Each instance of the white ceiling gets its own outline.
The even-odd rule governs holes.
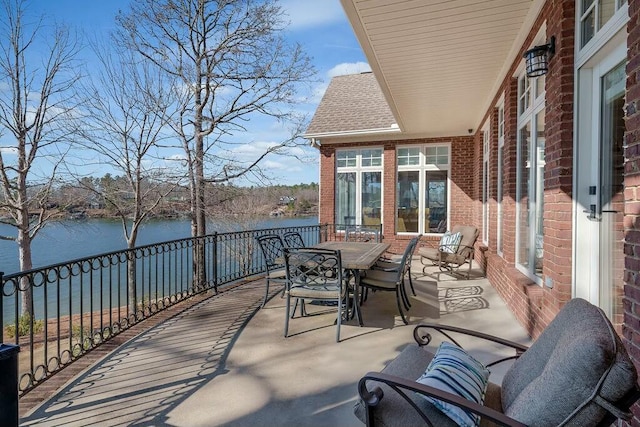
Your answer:
[[[340,0],[349,20],[402,131],[407,134],[421,136],[443,136],[468,135],[468,129],[477,129],[509,68],[519,53],[522,44],[541,8],[544,0]]]

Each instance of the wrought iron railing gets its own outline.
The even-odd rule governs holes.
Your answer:
[[[266,272],[264,260],[254,238],[273,233],[282,235],[288,231],[298,231],[308,246],[327,240],[343,240],[345,225],[325,224],[230,232],[163,242],[69,261],[10,275],[0,275],[2,293],[0,299],[0,343],[12,343],[20,346],[19,361],[19,394],[23,395],[66,366],[98,346],[143,320],[181,301],[204,292],[218,292],[219,288],[240,280]]]

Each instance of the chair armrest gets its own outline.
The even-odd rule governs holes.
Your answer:
[[[426,396],[430,396],[449,403],[479,415],[484,418],[490,420],[499,425],[517,427],[525,427],[525,425],[491,408],[478,404],[442,390],[400,377],[378,372],[370,372],[361,378],[358,384],[358,391],[360,396],[366,407],[367,421],[368,426],[372,425],[372,409],[383,399],[384,395],[383,391],[379,387],[375,387],[370,391],[366,386],[368,381],[374,381],[381,382],[387,385],[406,400],[419,414],[425,421],[427,425],[433,425],[426,414],[422,412],[406,393],[408,391],[414,392]]]
[[[416,343],[420,346],[428,345],[432,339],[432,335],[424,330],[432,329],[438,331],[452,342],[462,348],[462,347],[448,332],[452,332],[496,343],[515,350],[515,355],[497,360],[486,365],[488,367],[504,362],[508,360],[516,359],[528,349],[528,346],[498,337],[473,330],[452,326],[430,323],[423,323],[416,326],[413,333]]]

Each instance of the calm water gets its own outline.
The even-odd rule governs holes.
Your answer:
[[[34,268],[107,252],[125,249],[126,245],[121,223],[117,221],[100,219],[90,219],[82,221],[68,221],[50,224],[40,232],[32,244],[33,260]],[[139,234],[137,241],[138,246],[164,241],[190,237],[190,220],[157,220],[144,224]],[[268,218],[255,222],[247,227],[253,229],[312,225],[318,224],[318,218],[314,217],[280,218]],[[18,251],[16,242],[0,240],[0,270],[6,274],[14,273],[19,271]],[[11,227],[0,224],[0,234],[15,234]],[[208,231],[228,231],[228,224],[224,230],[214,224],[209,224]],[[238,224],[237,229],[242,229],[244,225]]]

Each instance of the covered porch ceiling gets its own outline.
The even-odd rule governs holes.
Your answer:
[[[343,7],[400,128],[405,135],[428,137],[468,135],[470,129],[477,130],[511,64],[518,54],[543,4],[544,0],[341,0]]]

